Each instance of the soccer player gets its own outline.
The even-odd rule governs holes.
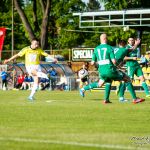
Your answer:
[[[122,67],[124,63],[124,59],[128,54],[128,53],[135,50],[140,43],[140,41],[138,38],[135,42],[134,46],[131,48],[126,48],[126,42],[122,40],[119,41],[119,47],[115,48],[114,51],[116,61],[116,65],[119,69],[123,70],[122,69]],[[118,88],[117,89],[117,95],[119,92],[119,101],[123,102],[127,100],[124,99],[125,85],[125,83],[124,82],[120,82],[120,84]],[[125,69],[123,69],[124,73],[125,71]]]
[[[88,85],[88,81],[89,75],[88,71],[85,66],[85,64],[83,64],[82,68],[79,70],[78,75],[80,79],[79,86],[79,88],[81,88],[85,85]],[[82,74],[80,76],[80,73],[84,73]]]
[[[33,97],[37,89],[38,89],[39,77],[47,78],[48,79],[47,75],[42,72],[41,73],[40,60],[40,56],[42,55],[46,57],[50,57],[53,61],[53,62],[57,62],[57,59],[52,58],[50,55],[45,52],[39,47],[39,43],[38,39],[34,39],[31,41],[31,45],[22,49],[19,53],[4,61],[4,64],[6,64],[11,61],[19,57],[21,57],[25,55],[25,63],[26,69],[30,76],[31,74],[34,80],[33,86],[31,92],[30,96],[28,98],[29,100],[33,100],[35,98]]]
[[[100,77],[100,78],[99,82],[95,82],[90,84],[86,86],[81,89],[80,90],[80,94],[83,98],[84,96],[84,92],[87,90],[95,88],[100,87],[106,82],[108,83],[105,86],[106,90],[105,91],[105,96],[104,103],[112,103],[109,101],[109,97],[106,97],[106,92],[107,93],[110,93],[110,90],[109,91],[106,89],[110,89],[111,84],[112,82],[112,80],[121,81],[123,80],[127,85],[128,89],[130,92],[133,98],[133,102],[136,103],[138,103],[144,101],[144,99],[139,99],[137,98],[133,89],[133,87],[130,81],[130,78],[124,73],[119,71],[115,65],[116,63],[115,57],[111,46],[107,44],[107,35],[105,34],[101,34],[100,39],[101,44],[97,46],[94,50],[94,51],[91,64],[94,65],[95,62],[98,62],[99,67],[98,69]],[[109,96],[109,94],[107,95],[108,96]]]
[[[137,75],[135,76],[139,77],[140,81],[142,84],[142,86],[145,92],[147,98],[150,98],[150,95],[148,87],[145,81],[145,77],[144,77],[142,69],[140,65],[137,60],[137,49],[134,49],[136,50],[130,52],[127,57],[125,57],[126,62],[127,66],[127,70],[128,74],[132,81],[134,79],[134,75]],[[132,48],[134,46],[135,40],[134,38],[130,38],[129,37],[128,42],[127,48]]]

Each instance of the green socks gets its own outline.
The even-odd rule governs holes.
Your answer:
[[[109,101],[109,99],[111,88],[111,83],[106,83],[105,86],[105,95],[104,100]]]
[[[98,82],[94,82],[88,85],[83,87],[83,88],[85,91],[88,90],[95,88],[99,87],[98,86]]]
[[[126,85],[132,97],[132,99],[136,99],[137,98],[135,93],[134,88],[131,82],[127,82],[129,83],[126,83]]]
[[[142,82],[142,87],[143,87],[146,94],[147,95],[149,95],[149,90],[147,85],[146,82]]]
[[[124,82],[121,82],[119,88],[119,97],[124,97],[124,94],[126,87]]]

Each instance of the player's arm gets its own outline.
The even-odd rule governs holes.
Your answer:
[[[110,58],[113,64],[116,65],[116,61],[113,48],[111,46],[109,49],[110,54]]]
[[[140,43],[142,41],[140,39],[136,39],[135,42],[134,46],[130,48],[128,48],[129,53],[130,52],[136,49]]]
[[[111,59],[112,62],[115,66],[116,64],[116,59]]]
[[[42,55],[49,58],[55,63],[59,62],[58,61],[58,60],[47,53],[42,50],[41,51],[41,55]]]
[[[58,62],[58,60],[50,55],[46,56],[51,59],[52,59],[53,62],[56,63]]]
[[[8,59],[4,60],[4,64],[8,64],[6,63],[10,62],[15,59],[21,56],[18,55],[20,54],[17,54]]]

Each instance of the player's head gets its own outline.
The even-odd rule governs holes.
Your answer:
[[[100,35],[100,40],[101,44],[103,44],[107,43],[107,35],[104,33]]]
[[[33,49],[37,49],[39,46],[39,40],[35,38],[33,40],[32,38],[31,45],[32,50]]]
[[[126,43],[124,40],[120,40],[119,43],[119,47],[125,47]]]
[[[131,37],[128,39],[128,43],[132,46],[134,45],[135,41],[135,39]]]

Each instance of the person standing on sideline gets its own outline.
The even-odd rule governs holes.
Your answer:
[[[107,44],[107,35],[105,34],[101,34],[100,39],[101,44],[97,46],[94,50],[94,51],[91,64],[94,65],[95,62],[98,62],[98,69],[99,75],[100,77],[99,82],[95,82],[83,87],[84,88],[80,89],[80,94],[83,98],[84,96],[84,92],[87,90],[95,88],[100,87],[106,82],[105,89],[105,93],[104,104],[108,103],[112,103],[109,100],[110,90],[111,84],[113,80],[118,81],[123,81],[125,82],[128,89],[133,99],[133,103],[137,103],[142,102],[145,100],[143,99],[137,98],[131,82],[130,79],[129,75],[128,77],[124,72],[119,71],[115,65],[116,65],[115,55],[114,54],[111,46]]]
[[[50,83],[50,87],[53,91],[54,90],[56,86],[57,72],[56,71],[52,66],[49,71],[48,69],[48,73],[47,71],[50,81],[49,79]]]
[[[39,77],[46,78],[48,79],[47,75],[41,71],[40,62],[40,56],[42,55],[46,57],[49,57],[54,60],[53,61],[55,64],[57,61],[57,59],[53,58],[48,54],[42,50],[39,46],[39,42],[36,38],[31,41],[31,45],[24,48],[17,54],[8,59],[4,61],[4,64],[6,64],[11,61],[19,57],[21,57],[25,55],[25,63],[26,69],[29,74],[30,75],[32,76],[34,81],[32,89],[29,98],[28,96],[28,100],[34,100],[34,97],[33,97],[37,89],[38,89]]]
[[[139,77],[141,83],[147,98],[150,98],[149,88],[148,87],[145,81],[145,77],[144,77],[142,69],[140,65],[137,60],[138,59],[137,56],[137,49],[133,51],[132,51],[129,53],[128,53],[127,57],[125,57],[126,62],[127,66],[127,69],[128,75],[131,79],[132,80],[134,79],[134,75],[137,75],[135,76]],[[128,43],[127,48],[131,48],[133,47],[135,43],[135,39],[130,37],[128,40]]]
[[[6,71],[5,70],[4,68],[0,74],[2,81],[2,89],[5,90],[7,89],[7,79],[8,75]]]

